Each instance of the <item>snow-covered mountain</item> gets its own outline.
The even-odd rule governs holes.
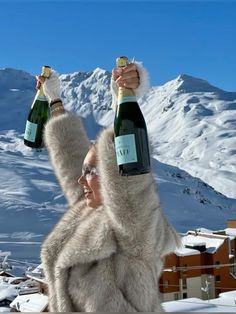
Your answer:
[[[147,124],[153,146],[152,153],[152,162],[163,209],[169,220],[179,232],[202,227],[210,229],[224,229],[227,219],[236,218],[236,165],[235,161],[236,151],[236,93],[225,92],[202,80],[185,75],[180,76],[160,87],[152,87],[140,102]],[[35,78],[27,72],[7,68],[0,71],[0,172],[1,176],[0,191],[0,250],[12,250],[15,258],[31,261],[38,261],[41,241],[60,217],[66,206],[65,201],[51,168],[46,150],[35,151],[23,145],[23,136],[26,117],[35,93]],[[90,138],[94,139],[101,128],[112,124],[114,115],[110,107],[111,99],[109,88],[111,73],[98,68],[88,73],[79,72],[61,75],[62,95],[66,108],[82,116]]]
[[[236,93],[226,92],[211,85],[207,82],[187,75],[182,75],[162,86],[154,88],[148,93],[143,101],[143,110],[148,122],[148,126],[153,137],[156,158],[161,161],[178,167],[186,171],[195,177],[200,178],[211,186],[216,190],[229,197],[236,198]]]

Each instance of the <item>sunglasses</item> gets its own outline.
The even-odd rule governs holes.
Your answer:
[[[90,176],[98,176],[99,174],[97,168],[95,166],[89,165],[85,164],[87,165],[83,165],[82,170],[82,176],[86,177],[86,178]]]

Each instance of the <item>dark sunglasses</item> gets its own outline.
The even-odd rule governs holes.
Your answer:
[[[97,168],[94,166],[85,164],[84,166],[83,164],[82,171],[82,176],[86,177],[86,178],[90,176],[98,176],[99,174]]]

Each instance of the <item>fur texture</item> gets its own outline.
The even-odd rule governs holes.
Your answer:
[[[49,286],[50,311],[57,312],[153,312],[162,310],[158,295],[158,281],[163,265],[163,257],[174,250],[179,244],[178,236],[166,220],[160,208],[155,182],[151,174],[127,177],[120,176],[117,170],[112,130],[106,129],[100,134],[97,144],[97,155],[103,201],[103,205],[96,209],[88,208],[85,203],[77,179],[81,172],[81,166],[89,145],[80,118],[69,114],[65,114],[49,121],[46,127],[46,142],[54,169],[70,205],[69,209],[60,220],[44,242],[42,246],[41,256],[46,278]]]

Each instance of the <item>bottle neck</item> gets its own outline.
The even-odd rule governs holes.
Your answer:
[[[36,97],[35,98],[39,100],[46,101],[47,101],[46,97],[43,90],[43,86],[41,85],[36,94]]]
[[[131,89],[130,89],[123,87],[119,87],[118,92],[118,105],[122,103],[129,102],[135,102],[137,101],[136,98],[134,91]]]

